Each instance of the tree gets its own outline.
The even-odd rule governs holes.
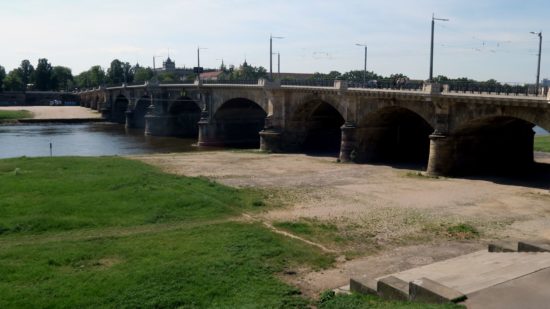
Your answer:
[[[38,60],[38,63],[36,69],[34,72],[35,88],[42,91],[52,90],[53,86],[53,79],[52,81],[53,73],[53,69],[50,63],[48,63],[48,59],[42,58]]]
[[[137,66],[134,69],[134,82],[142,82],[149,81],[154,75],[154,73],[152,69],[148,67],[146,68],[145,68]]]
[[[72,88],[73,81],[73,77],[71,69],[67,67],[60,66],[57,66],[53,67],[53,74],[52,78],[53,84],[52,90],[69,90],[69,88]]]
[[[132,67],[128,62],[124,63],[117,59],[116,59],[111,62],[110,68],[107,71],[108,81],[113,84],[120,84],[125,82],[128,83],[132,82],[134,74]]]
[[[23,85],[23,89],[21,90],[26,90],[28,84],[32,82],[33,80],[34,71],[34,67],[32,65],[29,60],[23,60],[21,63],[20,67],[18,69],[19,79]]]
[[[219,79],[238,80],[256,80],[260,78],[267,78],[267,71],[263,66],[256,67],[249,65],[246,61],[237,69],[235,69],[224,72]]]
[[[24,91],[26,87],[25,88],[26,84],[23,83],[21,79],[21,73],[19,69],[15,69],[11,71],[10,71],[4,80],[4,89],[8,91]]]
[[[5,68],[3,66],[0,66],[0,92],[2,92],[4,87],[3,88],[4,82],[5,77],[6,79],[6,75]]]
[[[158,80],[161,82],[175,82],[179,79],[178,78],[174,73],[170,72],[163,72],[158,75]]]

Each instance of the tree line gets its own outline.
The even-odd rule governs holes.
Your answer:
[[[114,59],[106,70],[99,65],[92,66],[87,70],[73,77],[70,67],[54,66],[45,58],[39,58],[35,68],[29,60],[23,60],[19,67],[6,74],[5,68],[0,65],[0,91],[24,91],[29,90],[52,91],[71,91],[75,89],[83,89],[107,84],[140,83],[151,80],[155,75],[154,69],[147,67],[143,67],[138,64],[133,66],[129,63]],[[256,67],[245,63],[238,67],[222,65],[218,70],[223,72],[218,76],[218,80],[256,80],[260,78],[267,78],[268,74],[267,70],[262,66]],[[360,83],[364,81],[364,70],[352,70],[347,72],[332,71],[328,73],[314,73],[309,79],[316,80],[329,80],[340,79]],[[467,78],[450,78],[440,75],[433,80],[442,84],[452,83],[456,84],[475,83],[491,86],[503,86],[499,82],[493,79],[482,82]],[[366,78],[367,81],[395,80],[410,80],[407,76],[400,73],[383,76],[368,70]],[[160,82],[178,82],[181,77],[173,72],[159,72],[156,76]],[[186,79],[195,79],[195,74],[189,74]]]

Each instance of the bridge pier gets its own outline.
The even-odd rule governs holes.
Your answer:
[[[260,138],[260,150],[268,152],[279,153],[283,151],[281,143],[281,137],[282,133],[280,130],[273,128],[267,128],[259,132]]]
[[[339,157],[340,161],[345,163],[348,162],[356,162],[357,158],[356,143],[356,134],[357,128],[355,124],[351,122],[346,122],[341,128],[341,143]]]
[[[429,156],[427,170],[427,174],[434,176],[441,176],[450,175],[454,169],[455,153],[455,144],[451,137],[444,134],[437,132],[435,132],[429,136],[430,141]]]
[[[153,115],[149,114],[145,116],[145,135],[156,136],[168,136],[173,135],[173,130],[174,132],[173,126],[175,117],[171,115]]]
[[[134,114],[135,114],[133,110],[127,110],[125,113],[125,119],[126,119],[125,123],[125,127],[128,128],[134,128],[136,127],[134,119]]]
[[[198,123],[198,140],[197,145],[200,147],[218,146],[222,146],[223,142],[217,137],[218,133],[217,126],[214,124],[209,122],[209,120],[205,118],[201,118]]]

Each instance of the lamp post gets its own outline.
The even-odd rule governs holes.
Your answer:
[[[357,46],[364,47],[364,62],[363,79],[363,87],[366,87],[367,71],[367,46],[366,44],[362,44],[356,43],[355,45]]]
[[[200,79],[200,50],[204,50],[208,48],[201,48],[199,45],[197,48],[197,78]]]
[[[430,60],[430,64],[429,81],[432,82],[433,80],[433,61],[434,43],[434,28],[435,22],[436,20],[441,21],[449,21],[449,19],[447,19],[435,18],[434,14],[432,14],[431,31],[431,43]]]
[[[535,91],[537,96],[539,93],[539,88],[540,74],[541,56],[542,38],[542,32],[530,32],[530,33],[538,36],[539,38],[539,42],[538,61],[537,71],[536,82],[536,89]]]
[[[280,52],[276,52],[278,53],[273,53],[273,55],[277,55],[277,77],[280,78]]]
[[[270,75],[269,73],[270,80],[273,80],[272,56],[273,56],[272,47],[272,43],[273,39],[282,39],[285,37],[279,37],[271,35],[270,36]]]

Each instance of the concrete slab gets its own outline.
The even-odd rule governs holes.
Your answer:
[[[488,252],[484,250],[466,255],[432,264],[393,274],[393,276],[406,282],[410,282],[422,278],[428,278],[441,284],[456,290],[466,295],[539,271],[543,269],[550,268],[550,253],[524,253],[526,252],[510,253],[506,252],[498,253]]]
[[[378,295],[384,299],[391,300],[398,300],[405,301],[409,300],[409,283],[398,278],[393,276],[390,276],[379,279],[377,283],[377,289]]]
[[[463,294],[453,289],[434,281],[427,278],[422,278],[413,281],[409,283],[409,297],[411,301],[415,301],[429,303],[441,303],[457,302],[462,301],[466,299],[466,295]]]
[[[537,272],[490,287],[468,295],[468,299],[463,304],[472,309],[498,309],[514,309],[518,308],[527,309],[550,308],[550,269],[545,269]]]

